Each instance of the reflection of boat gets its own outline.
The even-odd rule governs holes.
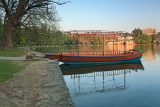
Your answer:
[[[126,80],[127,82],[126,74],[131,74],[133,70],[134,71],[142,70],[144,69],[142,64],[140,60],[136,61],[119,63],[112,63],[100,65],[78,65],[70,65],[64,64],[60,65],[62,71],[65,76],[63,77],[70,80],[68,82],[70,90],[72,90],[71,92],[73,95],[75,97],[83,95],[83,96],[86,95],[97,93],[102,93],[115,92],[127,90],[129,88],[129,84],[128,86]]]
[[[92,65],[85,64],[87,65],[82,64],[84,65],[72,65],[64,64],[60,65],[60,67],[64,75],[79,74],[88,73],[100,71],[107,71],[118,70],[131,69],[136,70],[140,69],[144,69],[142,64],[140,60],[136,61],[127,62],[117,63],[112,63],[100,65],[94,65],[90,64]]]
[[[130,51],[120,52],[103,52],[105,51],[101,52],[87,51],[83,52],[85,51],[73,51],[67,54],[53,54],[55,53],[51,54],[46,54],[46,58],[55,59],[56,59],[62,62],[69,64],[87,64],[104,63],[113,62],[130,61],[139,60],[142,56],[143,55],[143,51],[139,51],[131,50]]]

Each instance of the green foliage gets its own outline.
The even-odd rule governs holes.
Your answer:
[[[138,37],[135,37],[134,39],[135,43],[141,44],[142,43],[142,39]]]
[[[78,43],[78,41],[76,39],[72,38],[68,38],[67,40],[66,38],[65,44],[68,45],[77,45]]]
[[[136,45],[135,48],[135,50],[144,50],[144,45]],[[145,44],[145,46],[146,46],[146,45]]]
[[[54,41],[51,41],[50,45],[55,45],[53,46],[57,45],[60,46],[64,45],[64,44],[67,39],[66,35],[65,37],[63,33],[64,32],[62,32],[59,30],[55,31],[54,30],[52,40]]]
[[[13,48],[17,43],[21,45],[22,44],[27,44],[31,43],[33,46],[33,42],[28,39],[30,38],[21,37],[18,33],[17,35],[17,31],[21,34],[25,33],[17,30],[22,29],[25,27],[31,28],[31,26],[35,26],[36,24],[36,30],[39,32],[38,37],[36,41],[37,45],[44,45],[48,43],[48,40],[46,36],[51,36],[47,34],[41,34],[41,32],[46,33],[46,32],[49,33],[48,29],[45,24],[50,25],[50,26],[54,25],[56,26],[57,21],[58,23],[59,17],[57,16],[57,12],[54,4],[60,5],[68,3],[66,2],[58,2],[50,0],[11,0],[13,1],[7,0],[1,0],[0,3],[0,14],[3,21],[4,26],[3,35],[4,36],[3,40],[4,46],[3,44],[3,49],[13,49]],[[32,31],[34,31],[33,28]],[[42,26],[40,25],[43,24]],[[38,28],[40,27],[41,29]],[[36,35],[31,35],[34,36]]]
[[[26,54],[26,51],[22,50],[0,50],[0,56],[13,57],[18,57]]]
[[[135,37],[134,38],[135,43],[142,44],[148,44],[153,43],[154,37],[150,35],[151,36],[145,35],[141,36]]]
[[[153,43],[153,42],[155,39],[155,35],[142,35],[142,30],[138,28],[138,29],[135,28],[132,32],[132,34],[134,38],[135,43],[142,44],[148,44]]]
[[[94,37],[93,41],[91,41],[91,44],[96,45],[102,44],[103,42],[104,41],[100,38]]]
[[[12,77],[14,73],[15,73],[21,70],[23,67],[21,66],[8,61],[0,61],[0,83],[6,80],[7,79]]]
[[[67,38],[65,37],[63,32],[55,28],[57,27],[50,26],[46,24],[41,24],[41,26],[32,26],[27,29],[23,28],[21,28],[17,34],[16,38],[15,39],[15,44],[18,46],[40,46],[38,45],[42,46],[47,45],[54,46],[59,45],[63,45]]]
[[[98,45],[99,43],[99,39],[95,37],[93,43],[93,45]]]
[[[148,44],[152,43],[153,39],[152,41],[152,36],[146,36],[146,43]]]
[[[139,29],[135,28],[132,32],[133,37],[141,36],[142,34],[142,30],[138,28]]]
[[[17,33],[17,34],[14,38],[14,45],[17,46],[42,46],[47,45],[54,46],[71,45],[76,45],[78,43],[76,39],[72,38],[68,38],[68,37],[64,35],[64,33],[56,28],[56,26],[52,25],[54,26],[50,26],[47,24],[41,24],[41,26],[31,26],[27,28],[20,28]],[[2,31],[3,26],[0,22],[0,38],[2,41],[2,36],[1,36],[3,31]]]

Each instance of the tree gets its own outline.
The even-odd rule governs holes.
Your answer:
[[[3,24],[0,18],[0,44],[2,40],[3,28]]]
[[[17,46],[29,46],[44,45],[42,46],[47,45],[51,45],[49,46],[58,45],[63,45],[65,41],[65,39],[68,37],[65,37],[63,32],[57,29],[56,27],[52,26],[52,27],[47,24],[43,23],[39,26],[32,26],[28,29],[22,28],[17,32],[16,39],[17,40],[16,43]]]
[[[54,10],[53,6],[50,5],[55,4],[60,5],[65,4],[68,2],[62,2],[62,3],[51,0],[0,0],[0,13],[4,13],[2,14],[2,18],[4,22],[4,28],[3,32],[4,40],[4,49],[9,49],[13,48],[13,41],[16,36],[18,30],[22,25],[25,27],[27,27],[38,23],[39,22],[56,22],[55,13],[51,12]]]
[[[142,30],[138,28],[138,29],[135,28],[132,32],[132,33],[134,37],[141,36],[142,34]]]

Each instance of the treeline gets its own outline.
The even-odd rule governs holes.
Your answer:
[[[63,32],[57,29],[55,28],[57,27],[52,28],[46,24],[42,24],[39,26],[30,26],[30,27],[26,29],[27,28],[20,28],[20,29],[17,33],[17,34],[16,38],[13,39],[15,44],[15,45],[20,46],[36,46],[53,45],[60,45],[64,44],[64,42],[66,39]]]
[[[65,32],[58,30],[56,26],[55,25],[51,26],[50,26],[46,24],[42,24],[38,26],[31,26],[26,28],[22,27],[20,28],[16,34],[16,35],[13,39],[14,46],[47,46],[45,45],[54,46],[71,45],[76,45],[78,41],[73,38],[67,38],[69,37],[65,36]],[[3,45],[3,42],[2,42],[4,38],[3,37],[3,24],[1,20],[0,23],[0,44]]]
[[[154,43],[155,37],[155,35],[149,35],[151,36],[145,35],[141,36],[135,37],[134,38],[135,43],[140,44],[149,44]]]
[[[39,25],[38,26],[34,25],[26,27],[22,27],[18,29],[18,31],[13,39],[14,46],[47,46],[45,45],[54,46],[71,45],[75,45],[79,44],[83,45],[87,45],[88,43],[84,44],[86,43],[78,42],[76,39],[72,38],[67,38],[69,37],[65,36],[65,32],[59,30],[56,25],[52,25],[52,26],[45,23],[43,23]],[[147,44],[154,43],[155,40],[157,35],[146,35],[142,34],[142,30],[138,28],[139,29],[135,29],[132,31],[132,35],[134,38],[135,43],[140,44]],[[96,37],[88,44],[97,45],[102,44],[103,42],[103,40]],[[1,20],[0,21],[0,44],[3,45],[3,42],[2,42],[4,38],[3,35],[3,26],[4,26]]]
[[[76,44],[85,45],[83,46],[88,45],[87,43],[78,42],[78,40],[74,38],[68,38],[65,33],[65,32],[58,30],[58,29],[55,24],[51,26],[43,23],[37,26],[35,26],[37,25],[28,27],[27,28],[21,27],[16,34],[16,35],[13,39],[13,44],[15,47],[22,46],[22,47],[25,46],[58,46],[67,45],[65,46],[74,45],[78,45]],[[93,39],[89,44],[97,45],[102,44],[103,40],[99,38],[95,37]],[[3,37],[3,24],[1,20],[0,23],[0,43],[2,44],[4,38]]]
[[[134,38],[135,43],[140,44],[149,44],[154,43],[155,40],[157,35],[148,35],[142,34],[142,30],[138,28],[136,28],[132,31],[132,35]]]

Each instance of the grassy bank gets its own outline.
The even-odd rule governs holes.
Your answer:
[[[6,80],[7,79],[12,77],[14,73],[18,72],[19,71],[24,67],[21,65],[16,64],[10,61],[0,61],[0,83]]]
[[[11,57],[20,57],[18,56],[26,55],[27,51],[21,50],[0,50],[0,56]]]

